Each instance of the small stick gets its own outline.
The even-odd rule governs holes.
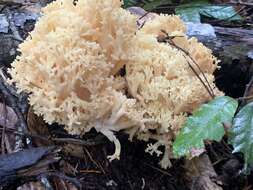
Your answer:
[[[4,124],[2,132],[2,136],[1,143],[2,154],[5,154],[5,136],[6,126],[7,112],[6,105],[4,102],[4,116],[5,120],[4,118]]]
[[[144,165],[146,165],[151,168],[163,174],[171,177],[173,175],[169,173],[162,169],[156,167],[144,162]]]
[[[187,58],[186,56],[188,56],[192,62],[196,65],[203,77],[207,83],[207,86],[205,83],[202,79],[198,74],[190,63],[190,62],[187,61],[188,64],[191,69],[194,73],[204,86],[205,88],[208,92],[211,97],[214,98],[215,96],[213,91],[204,73],[196,62],[187,51],[176,45],[172,40],[166,31],[162,30],[161,31],[166,35],[165,42],[169,42],[168,43],[184,53],[185,54],[184,57]]]
[[[249,82],[246,86],[246,88],[244,92],[244,94],[242,98],[242,101],[241,106],[244,106],[246,104],[246,100],[249,99],[253,98],[253,97],[249,96],[250,91],[252,86],[253,86],[253,76],[252,76]]]
[[[86,153],[90,159],[97,167],[101,169],[102,173],[105,174],[105,172],[102,166],[97,163],[93,158],[92,156],[86,148],[84,146],[84,149]]]
[[[22,132],[17,130],[6,128],[4,129],[4,127],[0,127],[0,131],[4,131],[5,130],[6,133],[11,133],[15,135],[21,136],[34,138],[38,138],[42,140],[48,141],[50,140],[46,137],[45,137],[38,135],[34,135],[26,132]]]
[[[75,178],[69,177],[60,172],[47,172],[45,173],[40,175],[40,177],[57,177],[61,179],[66,180],[72,183],[77,187],[80,189],[82,189],[82,185],[79,180],[78,180]]]
[[[60,143],[66,143],[79,145],[86,146],[94,146],[98,145],[101,140],[102,139],[98,139],[98,142],[94,141],[91,141],[87,140],[87,141],[79,139],[71,138],[51,138],[50,140]]]
[[[0,90],[4,97],[8,102],[13,109],[18,118],[20,122],[20,126],[23,132],[27,132],[27,125],[24,117],[22,113],[19,108],[18,103],[16,101],[16,97],[12,94],[8,88],[7,84],[5,84],[5,82],[2,76],[0,74]]]
[[[5,128],[5,132],[8,133],[12,133],[16,135],[21,136],[33,138],[37,138],[46,141],[53,141],[57,143],[66,143],[79,145],[86,146],[95,146],[101,143],[104,137],[102,136],[98,136],[93,140],[92,141],[88,140],[87,141],[79,139],[71,138],[49,138],[44,136],[31,134],[28,132],[23,132],[11,129]],[[3,127],[0,127],[0,131],[2,131],[4,130]]]

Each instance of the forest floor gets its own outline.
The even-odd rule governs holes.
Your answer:
[[[27,95],[16,96],[13,88],[7,85],[4,79],[0,76],[0,96],[1,100],[0,107],[0,119],[1,147],[0,168],[6,168],[0,171],[0,189],[15,189],[24,190],[41,189],[72,190],[80,188],[87,190],[134,190],[138,189],[149,190],[194,190],[201,189],[205,190],[210,188],[195,184],[201,176],[189,179],[187,173],[189,169],[184,159],[172,160],[172,167],[166,170],[160,168],[158,158],[145,152],[146,143],[134,139],[132,143],[127,140],[128,136],[120,133],[117,134],[122,145],[121,160],[109,162],[107,156],[113,153],[115,146],[105,138],[92,131],[87,134],[82,138],[71,136],[56,124],[50,125],[45,124],[41,118],[35,116],[27,104]],[[235,23],[202,18],[201,22],[210,24],[216,28],[218,38],[221,42],[221,46],[209,41],[199,39],[213,50],[216,56],[221,60],[220,69],[215,72],[217,86],[227,94],[234,98],[243,97],[246,86],[253,75],[253,31],[253,16],[253,6],[250,2],[245,5],[236,5],[243,17],[248,19]],[[17,48],[19,43],[28,36],[39,16],[40,8],[46,5],[47,1],[20,1],[3,0],[0,4],[0,64],[4,72],[17,55]],[[232,154],[233,148],[227,143],[226,137],[220,142],[206,143],[207,154],[216,174],[212,181],[225,190],[248,190],[253,189],[253,169],[247,175],[241,172],[244,162],[242,154]],[[17,151],[18,145],[22,141],[22,137],[28,138],[32,143],[27,152]],[[173,13],[171,6],[167,9],[159,7],[152,11],[159,13]],[[224,28],[233,28],[238,33],[225,33]],[[26,127],[25,132],[18,131],[17,124]],[[238,42],[243,44],[241,50],[237,49]],[[243,36],[243,32],[247,35],[247,39]]]

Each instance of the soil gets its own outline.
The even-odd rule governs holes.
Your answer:
[[[60,154],[62,158],[60,162],[51,166],[51,170],[63,171],[66,175],[78,179],[82,184],[82,189],[87,190],[135,190],[139,189],[148,190],[186,190],[191,189],[184,176],[185,172],[184,163],[184,159],[176,160],[172,160],[173,166],[166,170],[161,169],[158,163],[160,159],[155,156],[145,153],[146,142],[138,141],[134,139],[133,142],[129,142],[125,134],[117,133],[122,146],[122,152],[120,161],[115,160],[110,163],[106,157],[114,152],[114,145],[107,140],[103,140],[101,144],[95,146],[84,148],[75,148],[71,151],[67,149]],[[216,142],[206,144],[207,153],[218,176],[218,180],[222,182],[222,186],[224,190],[232,190],[253,189],[253,172],[249,170],[249,175],[245,175],[242,171],[244,164],[243,156],[240,154],[232,154],[232,148],[228,145],[226,137],[220,143]],[[242,65],[239,60],[235,60],[230,64],[222,64],[220,70],[216,71],[216,79],[217,86],[230,96],[237,98],[243,96],[245,88],[251,77],[250,66]],[[50,130],[50,135],[56,137],[69,137],[64,130],[63,131],[59,125],[48,126]],[[31,31],[35,22],[33,21],[28,21],[23,29],[19,31],[22,37],[26,37],[28,32]],[[79,151],[84,152],[81,157],[74,156]],[[56,183],[51,183],[54,189],[60,189]],[[87,136],[97,136],[96,132],[92,131]],[[52,182],[56,179],[52,177]]]

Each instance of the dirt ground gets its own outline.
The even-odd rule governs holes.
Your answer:
[[[11,184],[2,189],[16,189],[21,183],[29,181],[27,184],[19,187],[20,190],[33,189],[48,189],[52,188],[57,190],[66,189],[78,189],[73,184],[77,181],[81,183],[83,190],[135,190],[139,189],[144,190],[190,190],[194,181],[189,182],[185,174],[187,170],[184,159],[172,160],[173,166],[166,170],[161,169],[158,163],[160,159],[145,152],[146,142],[138,141],[134,139],[132,143],[127,140],[128,136],[121,133],[117,134],[121,143],[122,147],[121,159],[109,162],[107,158],[114,150],[114,145],[102,137],[91,146],[69,145],[68,140],[73,137],[67,134],[61,127],[56,124],[49,126],[34,116],[29,116],[37,122],[28,126],[31,133],[38,135],[46,135],[52,138],[66,138],[66,141],[59,142],[55,143],[49,140],[48,142],[42,141],[35,138],[34,147],[41,147],[55,145],[62,148],[58,155],[61,159],[46,167],[42,167],[45,173],[54,172],[54,175],[46,175],[50,181],[50,186],[46,187],[42,187],[40,183],[35,183],[42,180],[37,176],[24,176],[15,178]],[[225,138],[220,142],[206,142],[207,153],[218,176],[213,180],[225,190],[248,190],[253,189],[253,173],[251,170],[246,176],[242,171],[244,163],[242,154],[233,154],[232,149]],[[235,59],[228,63],[221,63],[221,69],[216,71],[216,79],[217,86],[231,96],[235,98],[243,96],[244,90],[252,75],[251,66],[241,60]],[[22,38],[25,38],[32,29],[35,23],[35,19],[31,17],[24,22],[22,27],[17,27],[18,32]],[[0,63],[5,71],[16,55],[16,53],[3,57],[7,53],[0,50]],[[19,12],[20,6],[13,4],[6,4],[4,8],[0,9],[0,14],[7,15],[6,6],[9,6],[11,13]],[[7,35],[14,32],[8,30],[6,34],[0,32],[0,39],[5,39],[8,46],[9,44]],[[94,139],[98,136],[93,130],[83,138]],[[5,103],[11,107],[10,103],[6,99],[4,95],[1,96],[2,103]],[[10,50],[16,51],[17,43],[12,42]],[[41,130],[36,130],[35,127],[41,126]],[[21,175],[20,172],[14,176]],[[31,178],[35,182],[30,182]],[[221,56],[217,53],[217,57]],[[252,62],[252,60],[247,61]]]

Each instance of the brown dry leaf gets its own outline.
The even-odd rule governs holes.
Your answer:
[[[46,190],[44,186],[39,182],[29,182],[31,183],[27,183],[17,188],[17,190]]]
[[[15,147],[15,135],[11,133],[5,131],[10,129],[15,131],[16,128],[17,130],[16,124],[18,120],[18,119],[14,111],[11,107],[4,105],[6,104],[0,103],[0,125],[2,129],[1,131],[2,141],[2,149],[7,149],[7,153],[12,153]],[[3,130],[5,134],[3,136]],[[2,150],[3,153],[4,150]]]
[[[17,123],[18,119],[13,109],[12,108],[1,103],[0,104],[0,124],[1,126],[5,126],[10,129],[14,129],[16,128],[15,125]]]
[[[78,190],[73,184],[69,183],[66,181],[61,179],[55,178],[54,183],[56,187],[57,190]]]
[[[44,137],[49,137],[50,135],[47,125],[43,119],[43,118],[38,116],[35,114],[34,113],[32,108],[30,107],[28,111],[27,122],[28,127],[28,131],[29,131],[31,135],[36,135]],[[42,140],[38,138],[34,138],[33,141],[34,145],[39,146],[46,146],[54,144],[50,141],[48,141]]]
[[[60,161],[60,166],[62,170],[65,174],[74,176],[78,173],[77,168],[77,166],[75,166],[75,167],[71,165],[71,164],[64,160]]]

